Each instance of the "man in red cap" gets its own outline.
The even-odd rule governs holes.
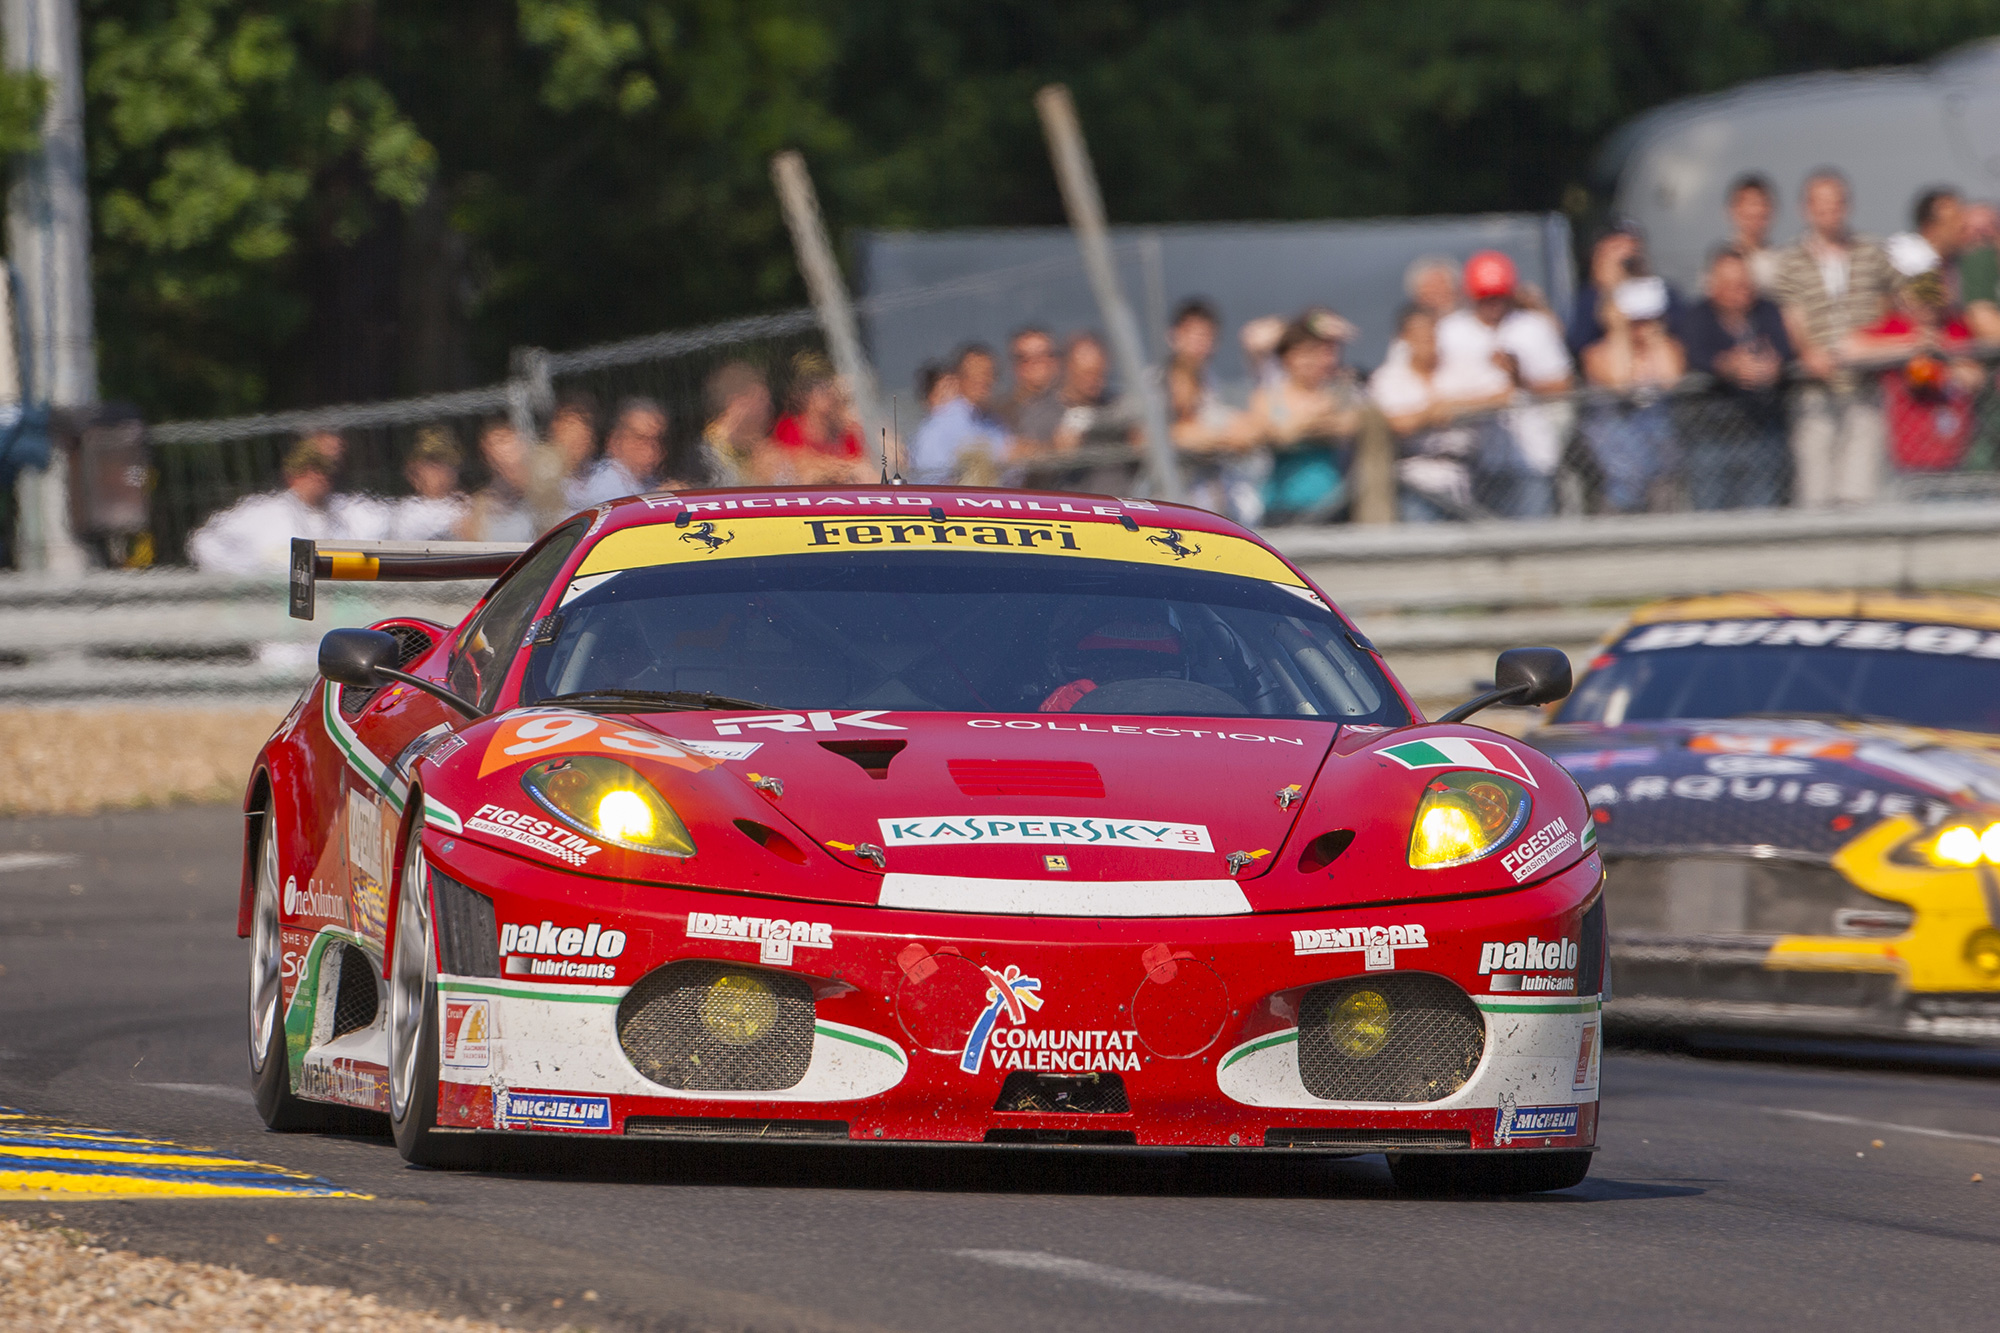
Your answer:
[[[1470,305],[1440,318],[1436,334],[1443,377],[1468,389],[1467,397],[1511,393],[1517,405],[1501,412],[1480,453],[1477,489],[1482,505],[1506,517],[1540,517],[1554,512],[1553,480],[1568,429],[1568,403],[1534,403],[1534,397],[1567,393],[1573,385],[1573,365],[1556,321],[1546,312],[1527,305],[1518,297],[1515,265],[1506,254],[1490,250],[1474,253],[1466,262],[1463,279]]]

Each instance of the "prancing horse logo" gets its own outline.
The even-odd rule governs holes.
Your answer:
[[[701,544],[707,552],[713,552],[734,539],[734,533],[721,537],[715,535],[716,523],[705,521],[683,534],[679,540]]]
[[[1149,542],[1160,546],[1172,553],[1177,561],[1200,553],[1201,547],[1185,545],[1178,530],[1168,529],[1161,534],[1148,537]]]

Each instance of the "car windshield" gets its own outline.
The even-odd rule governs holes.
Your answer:
[[[1110,713],[1149,715],[1321,717],[1345,722],[1399,724],[1410,719],[1374,659],[1351,643],[1341,622],[1307,590],[1234,575],[1103,560],[1055,562],[1044,556],[902,554],[890,557],[841,552],[640,568],[576,579],[554,620],[539,627],[522,694],[523,704],[610,690],[642,690],[686,700],[707,693],[768,708]]]
[[[1877,621],[1761,621],[1676,622],[1637,628],[1603,657],[1561,709],[1557,721],[1609,724],[1687,718],[1797,717],[1898,722],[1922,727],[2000,733],[2000,635],[1966,627]]]

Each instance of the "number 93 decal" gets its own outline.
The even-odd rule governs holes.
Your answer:
[[[494,730],[479,768],[479,776],[559,750],[570,752],[599,752],[621,757],[637,756],[691,771],[702,771],[716,766],[719,761],[690,751],[661,735],[574,713],[542,713],[513,718]]]

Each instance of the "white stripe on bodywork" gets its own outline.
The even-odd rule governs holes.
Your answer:
[[[1018,880],[894,873],[885,875],[877,904],[884,907],[988,914],[1081,917],[1187,917],[1247,914],[1252,909],[1237,883],[1230,879],[1105,881]]]

